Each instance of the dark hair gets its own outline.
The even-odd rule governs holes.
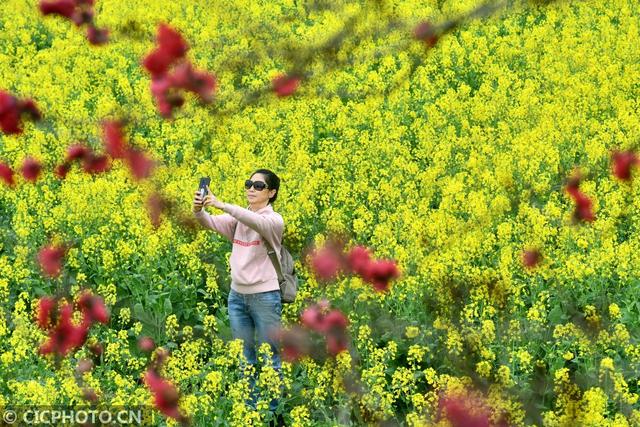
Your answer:
[[[269,191],[274,189],[277,190],[275,195],[269,199],[269,203],[272,204],[276,201],[279,191],[280,182],[280,178],[276,174],[271,171],[267,169],[259,169],[253,172],[251,176],[257,173],[261,173],[261,174],[265,175],[265,180]]]

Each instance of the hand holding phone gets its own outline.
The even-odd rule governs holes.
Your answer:
[[[195,196],[193,205],[194,205],[193,209],[195,213],[196,212],[200,211],[204,205],[205,198],[207,194],[207,188],[210,183],[210,177],[202,177],[200,180],[198,191],[195,192]]]

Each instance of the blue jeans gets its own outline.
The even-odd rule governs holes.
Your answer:
[[[257,334],[257,346],[265,342],[269,343],[273,354],[272,359],[272,366],[279,374],[282,381],[283,376],[281,370],[281,357],[278,342],[270,335],[281,327],[281,321],[282,305],[280,291],[276,290],[251,294],[241,294],[230,288],[228,299],[228,311],[233,339],[243,339],[243,351],[248,363],[256,367],[257,362],[256,349],[256,332]],[[257,401],[257,393],[255,389],[256,376],[250,376],[251,399],[247,403],[255,408]],[[274,412],[278,405],[278,399],[273,398],[269,405],[270,411]],[[241,366],[242,375],[244,370]]]

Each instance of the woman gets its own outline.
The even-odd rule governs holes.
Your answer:
[[[281,375],[281,358],[274,332],[281,328],[281,317],[282,305],[279,284],[276,271],[268,255],[263,239],[268,240],[279,258],[284,226],[284,222],[280,214],[276,213],[272,206],[277,198],[280,180],[274,173],[266,169],[257,169],[245,183],[245,192],[249,205],[246,209],[236,205],[223,202],[216,198],[207,186],[208,195],[203,199],[197,191],[193,203],[193,212],[199,223],[208,228],[212,229],[232,241],[232,251],[230,259],[231,273],[231,287],[228,299],[228,311],[233,338],[244,340],[243,351],[249,364],[257,365],[255,336],[257,332],[257,346],[265,342],[269,343],[273,353],[272,362],[273,368]],[[213,206],[227,213],[213,216],[201,209],[207,206]],[[257,398],[255,391],[255,377],[250,377],[252,399],[250,403],[254,408]],[[274,412],[279,402],[274,398],[270,403],[270,410]]]

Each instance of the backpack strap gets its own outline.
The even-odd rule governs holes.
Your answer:
[[[282,274],[280,262],[278,261],[277,256],[275,251],[269,242],[263,237],[263,240],[267,249],[267,252],[276,271],[278,277],[278,281],[280,284],[283,280],[283,274]]]

